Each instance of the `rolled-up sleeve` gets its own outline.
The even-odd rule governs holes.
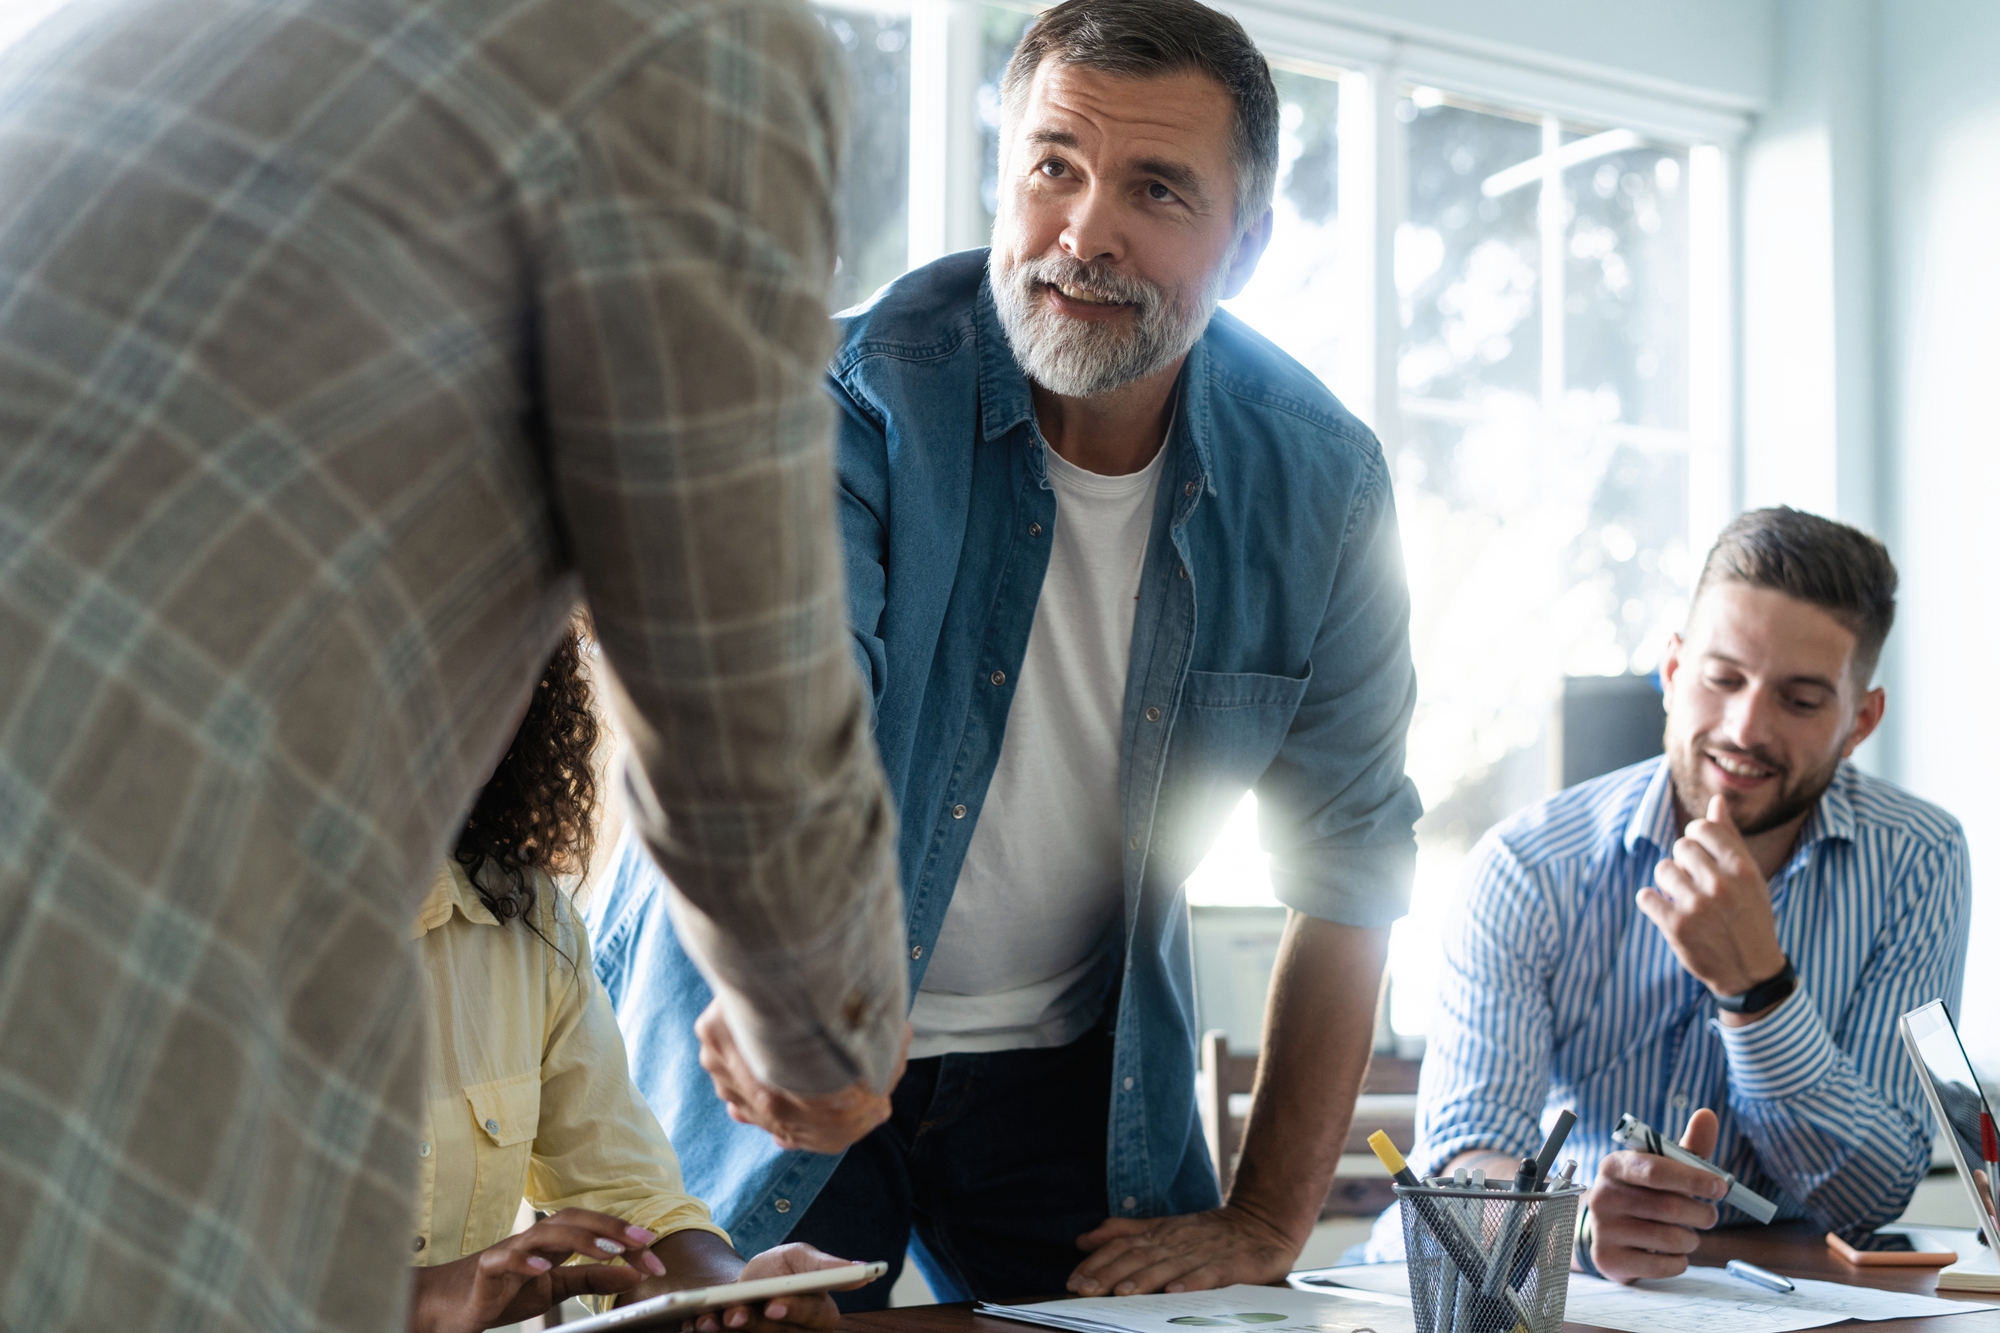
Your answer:
[[[541,1071],[541,1103],[525,1197],[543,1213],[571,1206],[601,1212],[663,1235],[686,1229],[704,1230],[728,1240],[704,1203],[686,1192],[676,1154],[660,1123],[631,1080],[623,1041],[606,993],[591,967],[587,934],[563,902],[578,947],[573,958],[550,951],[555,997],[549,1008]]]
[[[746,0],[697,12],[645,66],[612,88],[582,128],[576,167],[553,210],[541,271],[545,367],[555,488],[634,750],[629,782],[634,826],[671,881],[670,910],[680,938],[709,981],[758,1076],[800,1094],[824,1093],[860,1080],[883,1088],[895,1065],[906,1006],[901,906],[895,878],[893,809],[871,739],[870,709],[850,653],[827,412],[820,376],[831,338],[825,303],[834,259],[833,193],[842,75],[814,20],[801,5]]]
[[[1257,784],[1262,842],[1271,854],[1272,889],[1280,901],[1301,912],[1345,925],[1385,927],[1406,913],[1415,860],[1414,826],[1422,804],[1405,771],[1406,736],[1415,707],[1416,684],[1409,643],[1409,602],[1393,498],[1379,450],[1370,439],[1371,458],[1343,529],[1333,589],[1315,641],[1306,691],[1277,758]]]

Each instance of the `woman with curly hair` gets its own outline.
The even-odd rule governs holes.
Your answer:
[[[415,932],[427,971],[434,1029],[412,1262],[417,1269],[409,1327],[429,1333],[468,1333],[533,1317],[568,1297],[639,1299],[670,1290],[835,1266],[844,1262],[805,1245],[781,1245],[744,1263],[700,1201],[686,1194],[675,1154],[658,1121],[630,1080],[622,1037],[591,964],[583,926],[558,881],[583,882],[596,828],[598,787],[594,762],[600,731],[583,658],[586,627],[578,622],[550,660],[510,748],[487,780],[454,849],[419,910]],[[703,1332],[821,1329],[838,1320],[830,1298],[790,1297],[701,1318]],[[510,1236],[523,1197],[549,1216]]]

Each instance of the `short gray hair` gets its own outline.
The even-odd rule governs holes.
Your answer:
[[[1271,205],[1278,167],[1279,103],[1268,65],[1241,25],[1233,18],[1194,0],[1068,0],[1040,16],[1022,39],[1009,62],[1001,83],[1002,103],[1011,121],[1044,58],[1121,77],[1150,77],[1190,71],[1213,77],[1231,95],[1235,110],[1232,153],[1238,176],[1235,223],[1240,233]]]

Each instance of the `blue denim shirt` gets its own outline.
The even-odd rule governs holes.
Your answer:
[[[1405,911],[1420,801],[1404,772],[1405,735],[1416,693],[1407,637],[1408,603],[1390,485],[1380,445],[1309,372],[1227,313],[1218,313],[1185,362],[1135,613],[1122,745],[1125,925],[1108,1148],[1107,1216],[1151,1216],[1199,1211],[1219,1201],[1194,1100],[1197,1027],[1184,883],[1246,788],[1255,788],[1276,896],[1297,910],[1352,926],[1386,926]],[[909,274],[843,317],[829,384],[839,411],[840,499],[856,657],[873,688],[879,749],[898,803],[913,994],[922,982],[993,772],[1046,568],[1057,511],[1028,384],[1004,339],[979,251],[950,256]],[[707,1201],[746,1255],[781,1240],[837,1165],[837,1157],[776,1150],[763,1132],[730,1122],[699,1065],[688,1030],[710,993],[672,935],[659,871],[628,839],[612,882],[589,912],[598,971],[618,1011],[637,1079],[676,1143],[690,1190]]]

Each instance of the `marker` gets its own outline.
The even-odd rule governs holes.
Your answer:
[[[1768,1224],[1776,1214],[1777,1206],[1744,1186],[1728,1171],[1687,1150],[1628,1113],[1623,1115],[1612,1135],[1614,1141],[1629,1149],[1661,1156],[1718,1176],[1728,1184],[1727,1202],[1759,1221]]]
[[[1726,1264],[1726,1269],[1732,1276],[1773,1291],[1788,1293],[1795,1292],[1794,1283],[1783,1277],[1743,1260],[1733,1259]]]
[[[1560,1114],[1535,1159],[1536,1172],[1534,1187],[1539,1190],[1548,1179],[1550,1171],[1559,1152],[1577,1119],[1573,1111],[1564,1109]]]
[[[1980,1116],[1982,1155],[1988,1188],[1989,1215],[2000,1223],[2000,1133],[1996,1133],[1995,1122],[1990,1112],[1982,1110]]]

